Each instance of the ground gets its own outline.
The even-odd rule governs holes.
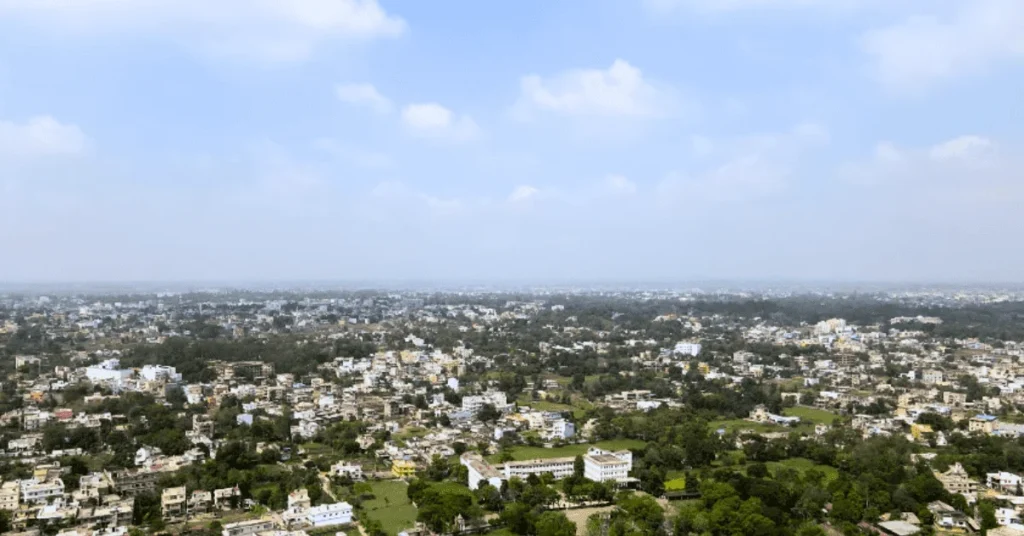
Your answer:
[[[568,519],[576,524],[576,532],[577,536],[583,536],[586,532],[586,526],[588,517],[593,514],[598,513],[603,513],[612,511],[615,507],[613,506],[606,506],[602,507],[586,508],[568,510],[564,511]]]
[[[512,449],[512,456],[516,461],[562,457],[572,457],[585,454],[592,445],[603,449],[610,450],[639,449],[644,447],[645,443],[639,440],[623,439],[615,439],[617,440],[602,441],[595,444],[575,444],[552,448],[521,446]],[[496,463],[500,460],[500,454],[495,454],[488,457],[489,462]]]
[[[815,424],[831,424],[837,417],[837,415],[828,411],[805,406],[796,406],[789,408],[785,408],[783,412],[784,416],[793,416],[800,417],[802,422],[809,422]]]
[[[414,526],[417,514],[417,509],[407,497],[407,484],[402,481],[376,481],[370,482],[375,498],[363,503],[366,517],[379,520],[388,534],[395,535],[402,530]]]

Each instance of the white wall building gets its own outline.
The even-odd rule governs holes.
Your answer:
[[[140,372],[140,376],[147,381],[155,381],[160,380],[172,383],[179,383],[182,379],[182,375],[176,372],[175,368],[170,366],[156,365],[145,365]]]
[[[350,524],[353,518],[353,508],[348,502],[341,502],[340,503],[320,505],[309,509],[307,516],[307,521],[315,527]]]
[[[678,355],[688,355],[692,357],[696,357],[700,354],[702,347],[701,343],[687,342],[680,342],[675,345],[673,352]]]
[[[468,487],[472,490],[478,489],[482,484],[487,483],[500,490],[503,479],[502,474],[496,470],[493,466],[484,460],[479,454],[466,452],[460,458],[460,463],[467,468],[468,480]]]
[[[613,452],[591,447],[584,457],[584,476],[591,480],[599,482],[612,481],[619,482],[623,481],[629,477],[629,473],[632,468],[632,453],[627,450]]]

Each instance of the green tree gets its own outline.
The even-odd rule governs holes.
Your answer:
[[[535,523],[535,528],[537,536],[575,536],[576,532],[576,524],[572,522],[561,512],[547,511],[538,516]]]

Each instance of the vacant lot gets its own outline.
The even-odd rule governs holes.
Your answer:
[[[418,512],[416,508],[407,497],[407,485],[401,481],[376,481],[370,482],[375,498],[364,503],[365,515],[382,523],[384,529],[388,534],[395,535],[402,530],[414,526]]]

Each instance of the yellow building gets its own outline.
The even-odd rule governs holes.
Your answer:
[[[931,426],[926,424],[913,424],[911,427],[911,434],[914,440],[920,440],[923,434],[930,433],[934,432]]]
[[[398,478],[410,478],[414,477],[417,469],[414,462],[406,460],[394,460],[392,466],[392,474]]]

